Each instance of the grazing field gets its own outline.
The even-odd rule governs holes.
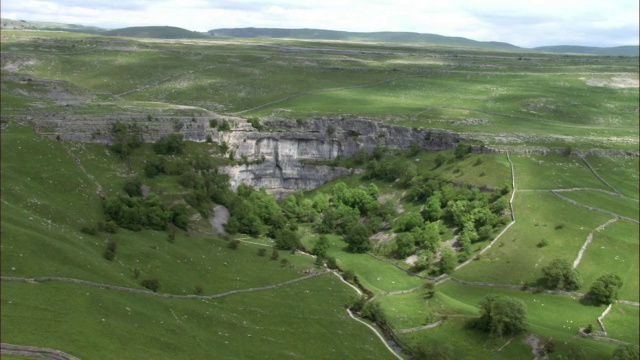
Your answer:
[[[522,192],[517,194],[514,200],[514,208],[516,215],[516,222],[489,251],[482,254],[481,258],[456,272],[454,276],[471,281],[484,281],[517,285],[528,284],[535,284],[542,276],[540,269],[557,257],[572,263],[589,234],[612,217],[579,207],[564,201],[553,194]]]
[[[271,39],[129,39],[66,32],[2,30],[1,202],[2,342],[57,349],[83,359],[113,357],[125,359],[216,358],[384,359],[394,356],[371,329],[351,318],[345,309],[351,305],[355,314],[394,333],[406,359],[425,351],[429,358],[444,354],[456,359],[518,359],[535,357],[525,339],[532,335],[556,349],[549,358],[571,358],[578,349],[589,359],[609,359],[616,345],[579,336],[578,330],[589,325],[599,331],[597,319],[608,306],[582,299],[599,276],[612,272],[621,277],[620,300],[639,302],[638,57],[522,53],[417,43],[407,44]],[[393,125],[434,130],[443,138],[443,151],[423,151],[420,140],[396,146],[372,139],[353,157],[304,162],[359,170],[278,202],[265,192],[244,187],[232,192],[220,167],[234,165],[241,171],[252,171],[246,154],[235,153],[242,145],[225,142],[253,127],[266,139],[279,141],[281,133],[299,134],[299,140],[343,142],[342,128],[305,130],[312,117],[315,124],[368,120],[367,126]],[[468,325],[481,314],[480,301],[492,293],[522,300],[528,309],[527,332],[510,338],[494,338]],[[81,115],[111,125],[112,146],[56,139],[55,124],[82,120]],[[173,131],[183,131],[184,120],[192,130],[203,117],[212,117],[199,143],[177,140],[177,148],[142,142],[136,132],[151,129],[160,121],[173,121]],[[545,285],[542,269],[558,258],[574,264],[584,283],[570,296],[530,290]],[[614,303],[604,322],[610,339],[638,345],[638,304]],[[71,282],[11,281],[7,278],[64,277],[147,292],[120,291]],[[281,154],[273,147],[274,166],[257,175],[302,182],[283,174],[282,161],[295,146]],[[211,223],[215,206],[223,206],[230,213],[225,234],[218,236]],[[224,129],[217,122],[221,115],[247,117],[247,122]],[[335,275],[375,297],[358,312],[358,292]],[[318,232],[328,232],[324,258],[311,255],[322,236]],[[290,120],[296,127],[267,127],[268,120]],[[439,277],[434,289],[429,289],[429,280],[402,269]],[[412,332],[402,331],[441,321],[441,325]],[[367,314],[367,306],[379,307],[381,318]],[[482,286],[463,285],[459,280],[486,283]],[[201,297],[167,298],[160,294]],[[250,163],[269,165],[271,158]],[[515,285],[519,290],[493,285]],[[431,130],[423,140],[433,141]]]
[[[609,225],[604,230],[595,233],[593,241],[588,247],[578,268],[582,275],[585,285],[582,290],[586,292],[594,281],[600,276],[610,272],[622,277],[624,283],[619,294],[620,298],[631,301],[639,301],[638,287],[639,279],[638,269],[640,263],[638,249],[640,236],[637,224],[625,221],[619,221]]]

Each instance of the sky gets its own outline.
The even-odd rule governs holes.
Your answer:
[[[281,28],[308,28],[362,32],[385,31],[403,31],[465,37],[473,40],[506,42],[523,47],[554,45],[615,46],[639,44],[639,0],[387,0],[125,0],[1,0],[0,8],[3,19],[57,22],[111,28],[157,25],[175,26],[202,32],[219,28],[254,27]]]

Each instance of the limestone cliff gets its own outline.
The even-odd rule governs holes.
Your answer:
[[[352,173],[350,169],[308,164],[318,160],[332,160],[338,157],[347,158],[362,150],[370,154],[376,146],[384,146],[393,149],[404,149],[416,144],[424,149],[433,150],[452,149],[460,140],[469,140],[450,132],[433,129],[418,129],[390,125],[363,118],[345,120],[325,118],[315,118],[298,121],[279,119],[271,119],[263,121],[260,132],[245,119],[231,116],[153,118],[130,116],[92,117],[44,118],[34,121],[40,134],[47,136],[76,141],[108,143],[112,142],[111,127],[117,120],[133,124],[147,142],[154,142],[162,136],[174,132],[183,133],[186,140],[202,142],[209,136],[219,143],[226,142],[237,158],[243,158],[260,164],[228,166],[221,170],[231,175],[231,184],[235,189],[241,182],[257,187],[265,187],[268,191],[281,197],[301,189],[308,190],[336,177]],[[219,122],[226,120],[232,129],[226,131],[219,131],[209,125],[212,118]]]

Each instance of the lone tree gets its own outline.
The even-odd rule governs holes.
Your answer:
[[[344,239],[348,244],[348,250],[355,253],[364,253],[370,250],[371,246],[369,240],[369,230],[363,224],[358,224],[350,229],[346,234]]]
[[[591,297],[597,301],[604,303],[610,303],[614,300],[618,298],[618,292],[619,288],[623,285],[622,279],[618,275],[612,274],[607,274],[599,277],[592,285],[588,293]]]
[[[582,284],[581,278],[578,272],[574,269],[571,266],[566,260],[560,259],[555,259],[548,265],[542,268],[542,272],[547,280],[547,284],[552,288],[555,289],[574,290],[580,288]]]
[[[518,334],[526,330],[526,318],[527,314],[526,305],[521,300],[505,296],[489,295],[479,303],[482,313],[480,318],[475,321],[476,327],[487,332],[493,337],[500,337],[514,335]]]

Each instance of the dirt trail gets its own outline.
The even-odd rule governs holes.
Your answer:
[[[535,335],[531,334],[526,338],[525,338],[524,342],[532,348],[532,353],[535,357],[536,360],[549,360],[548,356],[544,350],[544,346],[542,345],[540,339]]]

